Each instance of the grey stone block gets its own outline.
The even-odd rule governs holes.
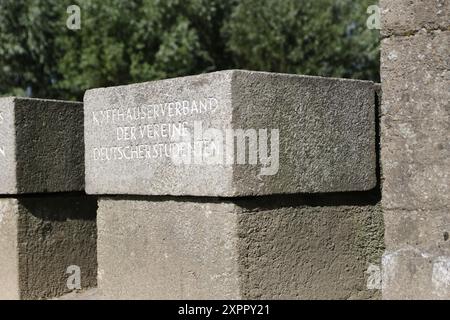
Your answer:
[[[97,288],[92,288],[86,290],[76,291],[54,298],[50,299],[53,300],[103,300],[104,298],[101,294]]]
[[[383,256],[383,299],[418,299],[422,300],[441,299],[450,300],[450,256],[442,256],[438,255],[411,247],[406,247],[396,251],[387,251]]]
[[[382,40],[381,55],[381,79],[383,94],[381,113],[381,156],[383,172],[382,201],[385,223],[386,252],[383,257],[383,299],[450,299],[450,258],[448,234],[450,200],[449,175],[450,170],[448,137],[450,132],[450,62],[449,58],[450,30],[450,2],[445,0],[405,0],[391,1],[381,0],[383,22],[382,34],[387,38]]]
[[[388,250],[393,251],[406,247],[414,247],[427,252],[431,252],[435,250],[439,250],[439,255],[446,255],[450,256],[450,241],[449,237],[450,231],[450,217],[448,209],[444,209],[437,210],[384,210],[385,232],[385,243]]]
[[[10,97],[12,98],[0,98],[0,194],[12,194],[35,193],[80,191],[84,190],[84,163],[83,140],[83,109],[81,103]]]
[[[0,299],[44,299],[59,296],[70,291],[66,284],[70,274],[66,273],[69,266],[75,265],[81,268],[81,288],[88,288],[96,285],[97,266],[96,257],[96,212],[97,204],[95,198],[81,195],[31,196],[18,198],[0,198]]]
[[[450,146],[448,142],[450,131],[450,65],[449,54],[450,32],[437,31],[432,33],[422,32],[410,37],[393,37],[382,41],[382,63],[381,72],[383,96],[381,129],[381,156],[383,168],[383,207],[392,210],[448,210],[450,203],[450,176]]]
[[[383,227],[381,211],[374,195],[351,193],[345,194],[306,196],[272,196],[224,200],[215,198],[137,197],[126,196],[100,199],[98,213],[98,287],[103,297],[121,299],[303,299],[345,299],[378,298],[379,290],[366,290],[367,270],[369,263],[379,264],[383,250]]]
[[[450,79],[449,77],[450,61],[449,55],[450,31],[437,31],[431,32],[421,31],[414,35],[406,37],[395,37],[383,39],[381,43],[381,67],[380,71],[383,95],[382,114],[397,120],[406,120],[437,119],[449,116],[448,100],[449,96],[448,88]]]
[[[445,30],[449,30],[450,26],[450,1],[446,0],[380,0],[382,23],[382,35],[386,36],[397,35],[409,35],[421,29],[434,30],[438,29]]]
[[[234,70],[123,86],[88,90],[85,95],[86,191],[91,194],[182,195],[207,196],[234,196],[369,190],[376,186],[374,86],[373,82]],[[237,164],[237,146],[232,163],[226,163],[227,154],[216,158],[206,151],[203,163],[197,162],[177,164],[171,156],[175,154],[185,154],[194,141],[207,149],[220,144],[220,138],[210,139],[205,135],[203,140],[193,136],[195,121],[200,122],[204,131],[209,128],[217,129],[226,141],[226,129],[267,129],[269,140],[259,130],[247,142],[259,137],[258,142],[269,142],[268,149],[278,144],[270,135],[279,129],[279,165],[275,161],[263,163],[264,148],[257,147],[258,153],[249,152],[247,143],[245,164]],[[182,137],[171,135],[184,125],[191,135]],[[262,172],[265,167],[273,167],[272,173]],[[174,143],[181,141],[185,144],[174,147]],[[256,156],[253,161],[249,153]]]

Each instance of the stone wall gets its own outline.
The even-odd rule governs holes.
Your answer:
[[[381,154],[383,173],[382,207],[384,214],[386,251],[383,258],[383,297],[387,299],[436,298],[450,298],[450,243],[449,239],[450,225],[450,146],[449,142],[450,120],[450,0],[404,0],[398,1],[382,0],[382,13],[381,74],[383,97],[381,116]]]
[[[380,291],[367,288],[368,275],[367,270],[370,264],[378,265],[384,248],[383,239],[383,224],[378,191],[369,192],[317,195],[284,195],[237,199],[181,197],[139,197],[123,196],[100,198],[98,213],[98,237],[99,289],[105,297],[118,299],[375,299],[380,297]]]
[[[85,94],[86,180],[88,193],[99,195],[98,224],[98,282],[100,292],[109,298],[130,299],[358,299],[380,297],[377,287],[367,288],[368,269],[371,264],[378,266],[384,249],[377,160],[377,87],[372,82],[237,70],[229,70],[200,75],[114,87],[89,90]],[[181,142],[194,147],[181,150],[195,151],[197,143],[205,141],[223,142],[222,130],[248,131],[247,140],[231,136],[225,147],[245,147],[249,162],[237,163],[238,153],[234,153],[231,163],[225,152],[203,153],[195,161],[177,162],[179,149],[168,148],[180,137],[167,135],[174,123],[183,123],[188,131]],[[269,175],[261,174],[267,166],[261,144],[276,129],[280,136],[270,139],[271,158],[276,160],[276,171]],[[250,147],[252,139],[265,130],[268,136],[258,136],[259,146]],[[204,132],[195,132],[199,121]],[[154,146],[167,151],[154,153]]]
[[[97,262],[96,255],[96,220],[97,198],[84,194],[84,152],[83,109],[81,103],[51,100],[18,98],[0,98],[0,299],[45,299],[59,296],[74,289],[68,285],[70,267],[79,268],[79,287],[76,283],[76,289],[92,287],[96,285]]]

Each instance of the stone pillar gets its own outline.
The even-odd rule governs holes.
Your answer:
[[[81,287],[90,287],[96,285],[96,198],[84,194],[83,111],[81,103],[19,98],[0,98],[0,299],[41,299],[54,297],[68,292],[67,280],[73,273],[66,274],[69,266],[78,266],[81,271]]]
[[[372,82],[233,70],[119,87],[88,90],[85,95],[86,190],[92,194],[100,194],[98,213],[98,281],[100,292],[108,298],[196,299],[281,298],[366,298],[376,296],[376,292],[366,289],[368,263],[379,263],[383,245],[381,212],[378,203],[375,140],[375,94]]]
[[[382,207],[384,211],[386,251],[383,257],[383,298],[388,299],[450,299],[450,182],[450,104],[450,0],[401,0],[395,1],[381,0],[382,18],[381,74],[383,95],[382,110],[382,133],[381,146],[383,177]]]

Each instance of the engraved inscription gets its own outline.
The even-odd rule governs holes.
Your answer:
[[[149,104],[133,107],[120,106],[91,112],[93,126],[108,127],[115,138],[115,144],[107,146],[93,147],[91,155],[94,161],[134,160],[164,158],[169,158],[175,155],[182,156],[191,152],[193,148],[190,142],[184,141],[189,134],[189,128],[193,127],[195,117],[200,114],[213,113],[219,108],[219,101],[213,97]],[[196,141],[196,146],[201,145],[202,148],[210,148],[211,141]]]
[[[187,100],[164,103],[144,105],[143,106],[127,108],[114,108],[92,112],[92,120],[95,125],[115,124],[123,122],[131,124],[139,120],[146,120],[157,119],[163,117],[177,117],[213,112],[218,108],[218,100],[214,97],[188,101]]]

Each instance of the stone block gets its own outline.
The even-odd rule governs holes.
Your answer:
[[[421,29],[434,30],[438,29],[445,30],[449,30],[450,26],[450,1],[446,0],[380,0],[382,23],[382,35],[386,36],[397,35],[409,35]]]
[[[0,194],[14,194],[60,192],[83,191],[84,185],[83,119],[83,109],[81,103],[47,100],[9,97],[0,99]]]
[[[439,250],[439,255],[446,255],[450,256],[450,241],[449,237],[450,231],[450,216],[447,209],[433,210],[418,210],[384,210],[385,234],[385,242],[387,250],[394,251],[406,247],[413,247],[427,252],[435,250]]]
[[[383,249],[383,228],[382,215],[376,197],[362,193],[351,194],[276,196],[228,199],[179,197],[136,197],[126,196],[99,199],[98,220],[98,289],[106,299],[326,299],[365,299],[379,297],[379,290],[367,290],[367,269],[370,263],[379,265]]]
[[[385,223],[386,252],[383,257],[383,299],[450,299],[450,255],[448,227],[449,223],[448,215],[450,200],[449,178],[450,161],[450,147],[448,140],[450,129],[450,61],[449,57],[450,31],[450,2],[445,0],[403,0],[393,1],[383,0],[380,4],[382,8],[383,39],[381,46],[381,79],[383,94],[381,113],[381,158],[383,172],[382,201]]]
[[[383,299],[402,299],[409,300],[413,299],[424,300],[441,299],[446,300],[450,299],[450,256],[443,256],[421,250],[411,247],[406,247],[396,251],[386,251],[383,256],[383,279],[382,281]]]
[[[449,54],[450,32],[437,31],[432,33],[422,32],[410,37],[396,37],[382,40],[382,63],[381,72],[383,96],[381,131],[381,156],[383,167],[383,207],[390,210],[439,210],[447,211],[450,203],[450,160],[450,146],[448,142],[448,135],[450,131],[450,65]]]
[[[87,90],[84,99],[85,105],[86,191],[92,194],[166,195],[221,196],[225,197],[297,193],[316,193],[370,190],[376,186],[375,126],[375,96],[373,82],[235,70],[116,87]]]
[[[97,203],[94,197],[73,194],[44,196],[40,195],[15,198],[0,198],[0,299],[43,299],[55,297],[70,292],[67,282],[71,273],[66,273],[69,266],[79,266],[81,273],[81,288],[88,288],[96,285],[97,266],[96,253],[96,213]]]
[[[382,115],[390,117],[395,120],[407,120],[416,121],[424,119],[436,120],[449,117],[449,94],[448,87],[450,83],[450,60],[449,55],[450,31],[439,31],[429,32],[421,31],[412,36],[404,37],[395,37],[383,39],[381,43],[381,67],[380,72],[383,95]]]

